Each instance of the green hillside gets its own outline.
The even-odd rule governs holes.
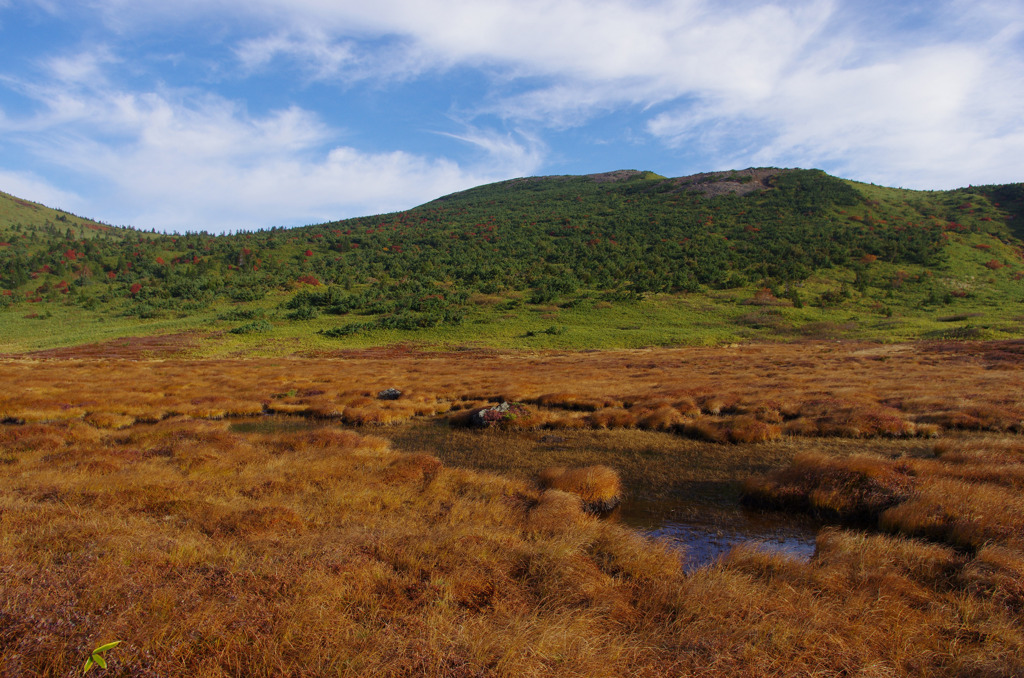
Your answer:
[[[0,194],[0,351],[15,352],[129,336],[199,330],[208,337],[201,350],[212,354],[257,349],[273,352],[404,342],[521,347],[623,347],[813,337],[842,337],[893,340],[912,338],[985,338],[1020,336],[1024,317],[1024,265],[1020,237],[1024,229],[1024,185],[988,186],[941,192],[892,189],[842,180],[819,171],[761,168],[669,179],[649,172],[621,171],[585,176],[532,177],[491,184],[444,197],[408,211],[303,227],[221,236],[199,233],[163,235],[111,227]]]
[[[36,231],[44,231],[52,233],[58,231],[65,232],[69,229],[78,234],[81,239],[92,239],[102,234],[108,238],[118,239],[139,233],[131,229],[119,228],[78,216],[62,210],[50,208],[0,191],[0,233],[8,240],[29,236]]]

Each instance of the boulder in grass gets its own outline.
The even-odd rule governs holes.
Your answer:
[[[389,388],[381,391],[377,394],[377,399],[382,400],[396,400],[403,394],[400,390],[393,388]]]
[[[526,414],[525,408],[518,404],[511,404],[507,402],[503,402],[498,405],[476,411],[472,416],[471,421],[471,426],[482,427],[490,427],[503,422],[511,420]]]
[[[616,471],[605,465],[569,468],[563,467],[549,467],[539,472],[538,479],[542,488],[559,490],[577,495],[582,499],[585,512],[596,514],[603,514],[611,511],[621,503],[623,493],[621,479]]]

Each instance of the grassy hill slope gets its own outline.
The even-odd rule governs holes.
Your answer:
[[[26,236],[31,232],[40,230],[52,233],[72,231],[81,238],[94,238],[101,233],[111,238],[122,238],[137,232],[132,229],[120,228],[75,215],[62,210],[50,208],[0,191],[0,233],[6,240]]]
[[[1019,236],[1024,226],[1024,186],[1019,184],[934,192],[892,189],[842,180],[815,170],[761,168],[672,178],[629,170],[584,176],[533,177],[491,184],[444,197],[408,211],[304,227],[222,236],[199,233],[161,235],[103,225],[0,194],[0,351],[17,352],[131,336],[197,330],[209,333],[198,351],[213,354],[256,349],[272,353],[402,342],[542,348],[626,347],[808,337],[905,338],[974,338],[1019,336],[1024,315],[1024,259]]]

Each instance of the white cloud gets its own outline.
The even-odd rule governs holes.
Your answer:
[[[52,80],[70,86],[85,86],[94,87],[107,82],[103,71],[106,65],[119,61],[105,45],[96,48],[66,56],[53,57],[47,60],[46,67]]]
[[[487,158],[500,159],[503,164],[509,167],[523,167],[536,168],[540,166],[545,156],[547,149],[540,139],[520,129],[515,134],[509,133],[503,134],[490,130],[482,130],[469,126],[463,134],[444,133],[444,135],[463,141],[485,152]]]
[[[244,166],[226,157],[215,163],[203,163],[188,155],[167,160],[161,153],[161,166],[153,167],[148,149],[142,147],[126,158],[101,157],[98,170],[109,172],[113,164],[130,173],[130,180],[119,179],[119,189],[131,202],[132,214],[128,219],[135,224],[180,230],[195,229],[223,230],[321,222],[349,215],[373,214],[407,208],[442,195],[487,181],[485,174],[475,175],[444,159],[430,159],[398,151],[387,153],[367,153],[348,147],[336,147],[310,161],[288,156],[263,156]],[[181,196],[176,203],[171,194]]]
[[[257,116],[249,115],[241,104],[210,94],[169,90],[135,93],[111,88],[104,77],[77,77],[90,71],[68,66],[95,62],[86,55],[49,63],[53,77],[49,83],[24,88],[47,109],[28,120],[0,122],[0,131],[17,129],[37,157],[90,178],[96,183],[88,201],[76,201],[88,216],[144,228],[224,230],[300,224],[407,208],[451,192],[496,180],[533,173],[542,161],[542,147],[527,135],[499,135],[471,128],[460,138],[483,151],[481,163],[466,167],[444,158],[431,158],[400,151],[368,152],[336,143],[340,133],[323,122],[318,115],[295,106]],[[0,174],[0,181],[44,199],[67,199],[40,183]]]
[[[55,164],[86,169],[104,182],[121,212],[98,216],[147,226],[214,227],[262,226],[400,208],[475,184],[535,172],[543,166],[559,132],[624,108],[643,116],[648,134],[671,156],[702,156],[697,170],[763,164],[818,166],[853,178],[925,188],[1021,179],[1019,158],[1024,156],[1024,4],[1002,0],[943,0],[891,4],[878,0],[747,0],[733,4],[703,0],[381,0],[371,3],[341,0],[91,0],[124,39],[186,25],[201,32],[209,25],[229,25],[217,35],[230,51],[239,78],[295,66],[309,81],[368,82],[381,88],[458,68],[481,73],[489,88],[484,98],[458,102],[465,130],[448,136],[476,147],[484,159],[471,165],[402,151],[360,150],[322,115],[297,105],[254,116],[237,100],[195,89],[186,91],[154,84],[136,91],[106,76],[119,59],[110,47],[52,59],[41,85],[21,83],[20,91],[44,107],[39,114],[16,120],[0,118],[0,128]],[[514,133],[497,133],[481,124],[490,116],[501,118]],[[889,20],[913,27],[891,31]]]
[[[39,203],[51,207],[61,209],[87,217],[92,216],[78,211],[86,206],[86,202],[78,195],[59,189],[43,179],[30,172],[4,170],[0,167],[0,187],[4,192],[19,198]]]
[[[329,0],[180,0],[172,5],[154,0],[96,0],[110,21],[126,31],[133,22],[141,26],[226,14],[252,18],[274,28],[269,35],[242,41],[237,52],[247,67],[269,64],[273,57],[284,54],[318,64],[317,72],[346,71],[354,42],[367,42],[365,59],[378,65],[402,63],[414,73],[429,68],[441,69],[456,65],[497,67],[519,75],[565,77],[594,83],[641,78],[653,88],[670,87],[678,91],[696,87],[719,89],[770,87],[774,75],[830,15],[832,0],[805,0],[792,4],[756,3],[728,6],[703,0],[649,0],[640,4],[629,0],[509,0],[379,0],[375,3]],[[367,63],[364,77],[376,77],[376,70]],[[370,43],[381,38],[392,38],[375,49]]]
[[[319,31],[299,35],[281,33],[259,38],[245,40],[236,48],[236,54],[244,67],[251,71],[266,67],[275,59],[282,55],[299,61],[312,71],[315,77],[323,78],[338,74],[356,60],[353,43],[349,41],[336,43]]]
[[[319,29],[279,32],[266,36],[242,40],[233,51],[247,75],[275,67],[276,60],[285,60],[299,66],[309,81],[339,81],[346,84],[373,80],[377,84],[408,81],[439,65],[420,46],[406,40],[399,39],[387,41],[386,47],[375,45],[369,48],[352,39],[339,39]]]
[[[627,106],[666,108],[650,117],[649,132],[669,144],[696,143],[713,165],[762,163],[819,166],[868,180],[922,187],[954,186],[969,181],[1007,181],[1019,178],[1021,123],[1024,118],[1024,63],[1019,46],[1024,29],[1024,5],[986,0],[927,3],[905,13],[898,7],[823,0],[788,3],[761,2],[727,6],[702,0],[639,3],[616,0],[445,2],[382,0],[372,6],[321,0],[256,0],[255,9],[290,25],[294,31],[313,23],[332,35],[397,35],[403,49],[417,49],[421,57],[411,70],[460,64],[491,67],[498,76],[489,103],[478,103],[475,112],[499,115],[511,121],[531,121],[556,129],[585,124],[593,115]],[[915,11],[920,27],[895,33],[884,24],[891,15],[913,23]]]
[[[727,140],[755,134],[754,148],[741,147],[742,158],[734,152],[726,161],[824,167],[842,175],[880,183],[919,188],[947,188],[970,183],[1019,181],[1020,157],[1024,157],[1024,130],[1019,123],[1024,110],[1020,60],[1007,62],[1002,55],[967,45],[943,45],[908,51],[855,67],[844,67],[841,58],[824,51],[780,80],[772,96],[754,101],[743,98],[707,100],[700,106],[683,108],[658,115],[648,123],[649,132],[676,146],[695,145],[722,152]]]

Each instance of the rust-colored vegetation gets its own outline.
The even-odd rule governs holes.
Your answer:
[[[767,477],[748,480],[744,485],[745,494],[750,501],[761,502],[779,507],[808,511],[823,519],[837,521],[876,521],[883,512],[909,499],[914,480],[912,467],[907,463],[863,455],[840,458],[822,454],[805,454],[795,458],[791,466],[771,474]]]
[[[1024,530],[1023,353],[1004,344],[886,346],[830,344],[532,355],[466,351],[442,355],[396,350],[312,358],[194,361],[63,356],[0,361],[0,665],[5,676],[75,675],[90,650],[116,638],[109,676],[561,676],[1020,675],[1024,670]],[[743,546],[713,565],[686,572],[679,553],[587,511],[587,503],[623,494],[621,480],[671,487],[675,479],[702,480],[692,463],[698,457],[725,466],[755,472],[745,489],[753,501],[811,512],[836,525],[823,531],[809,563]],[[489,427],[452,427],[448,422],[503,402],[517,405],[516,414]],[[544,448],[551,458],[523,458],[523,450]],[[402,391],[395,400],[377,397],[390,386]]]
[[[789,467],[747,482],[744,489],[750,501],[809,511],[832,520],[874,523],[883,530],[950,544],[973,552],[993,543],[1020,549],[1024,543],[1024,440],[1010,438],[967,442],[945,442],[934,445],[926,458],[889,458],[873,456],[856,456],[837,458],[819,454],[798,456]]]
[[[1024,431],[1024,407],[1016,386],[1024,358],[1022,342],[994,342],[990,344],[888,346],[818,343],[793,345],[677,349],[527,356],[489,352],[417,353],[407,349],[345,352],[323,359],[145,361],[123,359],[117,350],[101,364],[90,361],[97,347],[84,347],[81,361],[71,348],[59,352],[62,376],[55,380],[47,367],[53,360],[11,360],[0,365],[0,378],[25,388],[0,394],[0,420],[23,422],[89,419],[102,427],[129,425],[129,418],[153,422],[172,416],[211,419],[277,414],[338,421],[353,426],[399,425],[416,418],[449,416],[453,424],[468,424],[471,411],[507,402],[517,407],[516,416],[503,417],[497,429],[638,429],[669,432],[702,440],[739,443],[766,442],[794,436],[865,438],[928,438],[952,431]],[[153,338],[131,348],[135,359],[167,343]],[[402,391],[397,399],[380,399],[376,394],[393,386]]]
[[[562,491],[577,495],[583,502],[584,509],[592,513],[604,513],[612,510],[621,502],[623,489],[620,477],[613,469],[603,465],[572,468],[558,467],[548,467],[540,472],[538,479],[542,488]]]

